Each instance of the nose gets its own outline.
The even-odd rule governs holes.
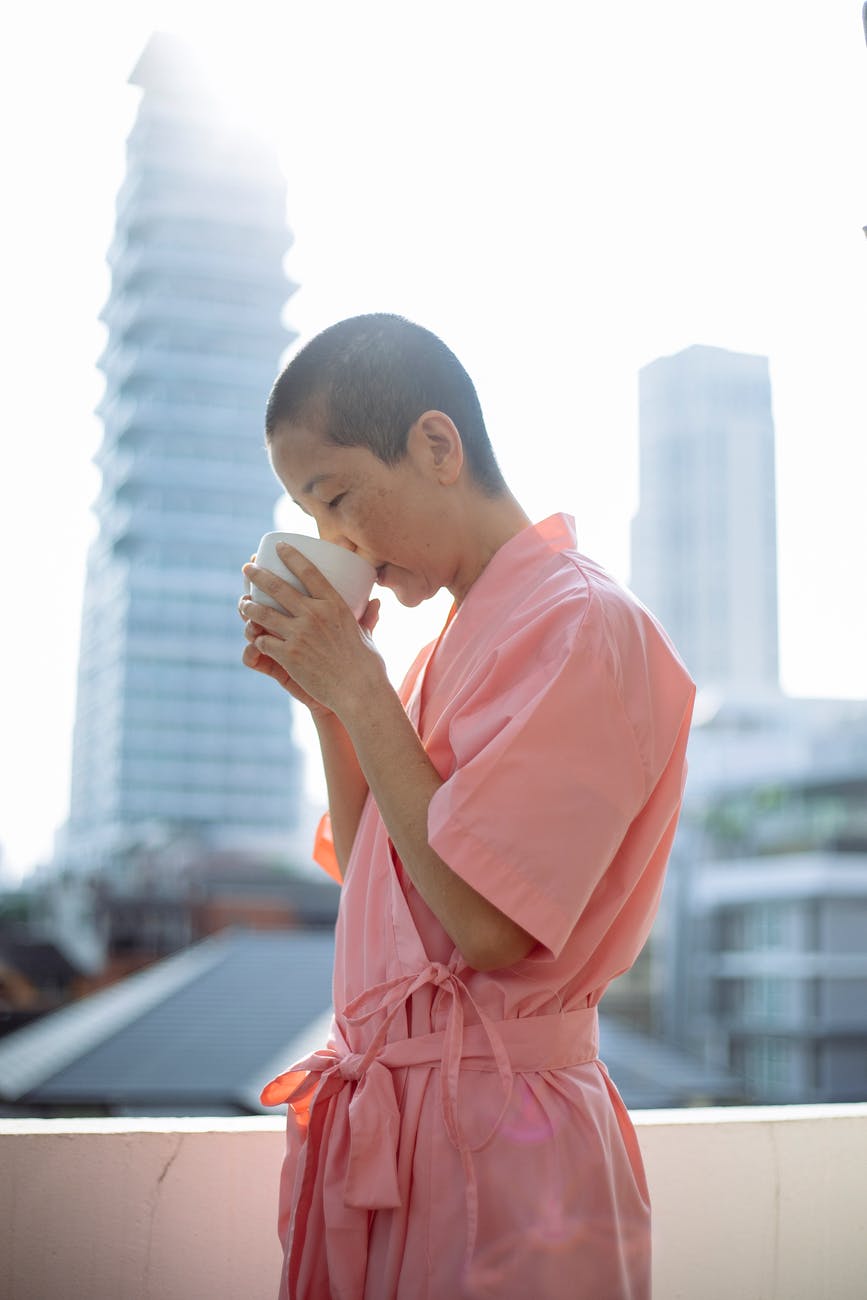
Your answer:
[[[357,551],[357,545],[337,528],[329,528],[327,522],[317,524],[320,539],[331,542],[353,552]]]

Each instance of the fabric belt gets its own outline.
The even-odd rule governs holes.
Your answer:
[[[364,1052],[352,1052],[342,1042],[314,1052],[268,1083],[260,1095],[264,1105],[290,1104],[299,1128],[307,1138],[288,1269],[289,1295],[294,1297],[319,1157],[319,1132],[316,1115],[326,1101],[348,1087],[352,1090],[348,1104],[349,1156],[343,1200],[348,1207],[371,1210],[401,1205],[397,1168],[400,1116],[391,1071],[407,1067],[439,1065],[442,1114],[447,1135],[460,1156],[464,1174],[468,1229],[465,1268],[470,1269],[478,1227],[478,1193],[471,1153],[485,1147],[497,1131],[511,1099],[515,1073],[558,1069],[590,1062],[598,1056],[598,1015],[595,1007],[493,1022],[482,1010],[453,968],[433,962],[419,972],[372,986],[348,1004],[336,1024],[362,1025],[378,1014],[387,1014]],[[499,1072],[503,1102],[486,1135],[470,1144],[460,1123],[458,1094],[460,1070]],[[436,985],[451,999],[444,1030],[386,1042],[389,1028],[409,998],[426,984]],[[480,1023],[464,1024],[464,1000],[474,1009]]]

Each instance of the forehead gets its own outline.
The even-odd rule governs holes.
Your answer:
[[[380,463],[368,449],[359,447],[341,447],[327,441],[319,430],[304,424],[284,424],[275,429],[269,448],[273,468],[295,500],[313,493],[318,484],[337,477],[357,479],[361,476],[369,477]]]

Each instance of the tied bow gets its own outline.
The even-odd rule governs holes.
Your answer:
[[[393,1208],[401,1204],[397,1170],[397,1152],[400,1118],[391,1071],[404,1066],[440,1063],[441,1108],[447,1135],[460,1156],[465,1178],[468,1225],[466,1264],[472,1259],[478,1224],[478,1194],[471,1153],[484,1147],[497,1131],[511,1099],[514,1075],[501,1035],[452,968],[434,961],[417,974],[398,977],[369,988],[347,1005],[341,1019],[350,1025],[362,1025],[385,1011],[385,1017],[364,1052],[342,1052],[331,1046],[316,1052],[268,1084],[261,1094],[266,1106],[288,1101],[302,1130],[306,1131],[314,1101],[318,1105],[347,1085],[355,1088],[348,1107],[350,1149],[344,1197],[347,1206],[370,1209]],[[482,1139],[471,1144],[462,1130],[459,1113],[459,1084],[464,1041],[464,999],[474,1008],[502,1082],[503,1100],[498,1114]],[[451,999],[444,1032],[386,1042],[388,1029],[409,998],[426,983],[436,985]]]

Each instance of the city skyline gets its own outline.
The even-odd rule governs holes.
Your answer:
[[[232,31],[198,4],[91,5],[52,14],[53,42],[43,42],[44,18],[17,12],[4,54],[4,154],[10,190],[4,283],[12,337],[0,523],[6,592],[27,591],[34,614],[8,606],[4,615],[0,835],[15,875],[45,855],[66,809],[73,689],[86,548],[95,528],[89,509],[99,481],[89,462],[99,441],[97,357],[105,341],[97,317],[108,287],[105,263],[126,137],[137,99],[125,81],[151,29],[183,25],[235,50],[279,140],[289,181],[288,217],[297,241],[287,267],[301,288],[292,300],[291,324],[304,338],[338,317],[376,308],[402,311],[441,333],[474,375],[506,476],[532,516],[564,508],[577,515],[581,547],[626,580],[630,520],[637,505],[637,374],[642,365],[695,343],[769,355],[777,430],[782,684],[795,694],[867,695],[863,583],[867,533],[860,503],[867,404],[861,381],[865,351],[867,177],[860,163],[867,110],[867,73],[858,6],[834,0],[817,21],[775,0],[757,6],[736,0],[724,15],[668,0],[649,12],[640,4],[564,18],[556,6],[540,6],[531,29],[503,6],[442,6],[436,26],[420,27],[406,7],[379,3],[322,16],[250,5],[243,31]],[[380,636],[395,673],[442,616],[442,606],[408,613],[386,605]],[[37,568],[22,575],[25,554]]]

